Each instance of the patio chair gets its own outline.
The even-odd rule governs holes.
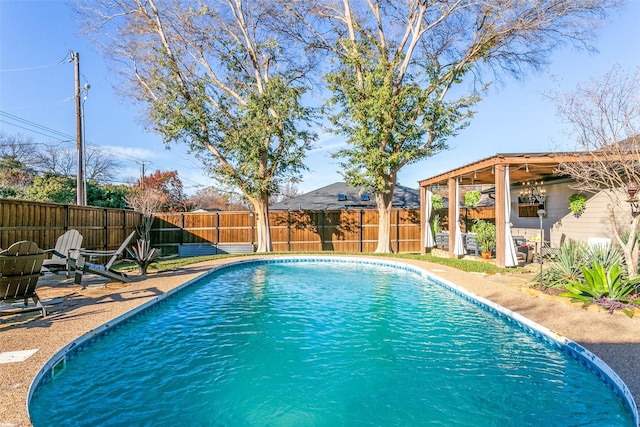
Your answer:
[[[28,302],[29,298],[33,299],[36,307],[40,309],[43,317],[47,315],[46,310],[40,301],[36,293],[36,285],[41,274],[40,271],[46,255],[43,251],[38,248],[37,244],[31,241],[21,241],[13,244],[7,249],[0,252],[0,301],[4,301],[9,302],[13,301],[24,300],[25,307],[28,306]]]
[[[76,260],[82,245],[83,237],[76,229],[70,229],[60,236],[59,236],[53,249],[46,250],[43,252],[52,254],[50,259],[45,259],[43,263],[43,271],[48,271],[53,273],[57,273],[61,271],[65,271],[68,278],[71,269],[70,260]]]
[[[480,256],[480,248],[475,237],[475,234],[471,233],[465,233],[464,238],[464,245],[467,253],[470,254],[477,256]]]
[[[526,238],[523,236],[512,236],[516,253],[518,259],[522,259],[526,263],[531,262],[533,254],[529,255],[529,249]]]
[[[551,242],[542,242],[542,259],[549,261],[553,260],[557,258],[559,253],[559,249],[564,243],[566,239],[566,234],[562,233],[558,247],[551,247]]]
[[[449,236],[448,232],[440,232],[435,234],[435,239],[436,247],[442,250],[448,250],[449,242]]]
[[[125,274],[113,270],[112,267],[118,262],[122,260],[123,253],[137,232],[133,231],[123,242],[117,250],[111,251],[79,250],[78,258],[71,267],[75,269],[75,275],[74,282],[81,285],[82,277],[85,273],[91,273],[99,275],[109,279],[125,283],[130,281]],[[103,265],[91,262],[100,258],[109,258],[107,262]]]

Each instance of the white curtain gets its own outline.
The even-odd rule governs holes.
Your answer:
[[[426,188],[425,203],[425,233],[424,244],[425,248],[434,248],[435,244],[434,238],[432,232],[430,220],[431,220],[432,208],[432,192]]]
[[[504,228],[505,230],[504,235],[505,239],[504,243],[505,253],[505,267],[512,267],[518,265],[517,256],[511,230],[511,222],[510,218],[511,214],[511,205],[510,182],[509,167],[507,164],[504,171],[504,211],[505,223]]]
[[[459,198],[459,187],[458,182],[456,179],[455,192],[455,238],[454,255],[465,255],[466,251],[463,243],[459,220],[460,213]]]

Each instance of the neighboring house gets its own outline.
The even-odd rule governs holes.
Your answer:
[[[308,193],[273,204],[268,208],[272,211],[283,210],[332,210],[355,209],[375,209],[376,205],[373,193],[354,188],[349,187],[343,182],[336,182],[336,183],[314,190]],[[420,206],[419,190],[397,185],[393,196],[392,207],[397,208],[418,209]]]
[[[569,239],[586,242],[591,238],[614,239],[610,221],[610,207],[612,202],[608,195],[603,192],[593,195],[586,194],[588,199],[585,210],[578,217],[569,210],[569,196],[577,192],[570,187],[573,180],[569,177],[558,176],[555,171],[560,163],[579,162],[585,160],[584,153],[521,153],[499,154],[420,181],[421,197],[421,212],[425,213],[425,202],[429,189],[447,187],[449,193],[448,212],[450,224],[456,224],[455,188],[467,185],[492,184],[494,188],[490,198],[495,200],[495,217],[497,241],[504,242],[508,222],[511,226],[511,236],[521,235],[530,240],[538,240],[542,230],[543,240],[552,247],[558,247],[562,240]],[[621,191],[614,211],[620,225],[631,221],[631,206],[624,201],[629,197]],[[496,265],[501,266],[510,265],[506,246],[496,245]],[[545,199],[543,203],[529,200],[527,195],[533,193],[543,193]],[[450,233],[449,256],[454,256],[455,239],[454,233]],[[425,218],[421,218],[422,235],[425,236]],[[509,208],[505,207],[507,191],[511,202]],[[538,216],[539,208],[545,210],[542,219]]]

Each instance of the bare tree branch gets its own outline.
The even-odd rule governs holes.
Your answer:
[[[616,66],[601,78],[579,85],[573,91],[551,97],[555,102],[559,112],[572,127],[572,135],[578,150],[583,151],[591,159],[582,162],[560,163],[557,173],[570,176],[577,182],[572,187],[582,192],[591,193],[605,192],[610,199],[610,219],[617,242],[623,248],[629,276],[634,278],[637,274],[638,262],[638,246],[636,238],[640,221],[640,216],[635,215],[628,228],[615,213],[615,208],[626,203],[627,183],[640,184],[640,67],[634,71],[628,71]]]

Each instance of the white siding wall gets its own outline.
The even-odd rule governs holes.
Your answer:
[[[565,216],[570,212],[568,208],[568,198],[574,191],[568,188],[567,183],[547,185],[545,187],[547,192],[546,209],[547,213],[542,222],[543,233],[545,241],[551,241],[551,246],[559,246],[560,234],[554,232],[555,225],[559,219]],[[522,235],[529,239],[540,235],[540,222],[539,217],[520,217],[518,210],[518,196],[520,189],[516,187],[512,192],[512,221],[513,226],[512,235]]]
[[[572,239],[585,242],[591,237],[609,238],[614,241],[613,229],[610,220],[610,216],[609,207],[616,202],[617,206],[615,210],[616,220],[621,231],[628,229],[628,225],[631,220],[631,209],[629,204],[625,201],[627,196],[621,192],[617,194],[618,200],[614,203],[606,192],[603,191],[588,198],[585,210],[579,217],[575,217],[572,212],[560,219],[555,226],[555,230],[560,234],[563,233]]]
[[[586,242],[589,237],[601,237],[614,239],[609,217],[609,206],[613,203],[605,191],[594,195],[587,195],[587,201],[586,208],[580,216],[576,217],[568,208],[568,197],[576,191],[568,187],[568,182],[546,186],[547,194],[546,208],[547,214],[542,223],[545,240],[550,241],[553,248],[559,246],[563,233],[566,239],[571,239]],[[520,218],[518,214],[518,198],[519,188],[512,191],[511,221],[513,225],[512,234],[524,236],[529,239],[538,236],[540,232],[540,218]],[[620,193],[616,213],[619,226],[625,227],[631,219],[629,204],[625,202],[626,194]]]

